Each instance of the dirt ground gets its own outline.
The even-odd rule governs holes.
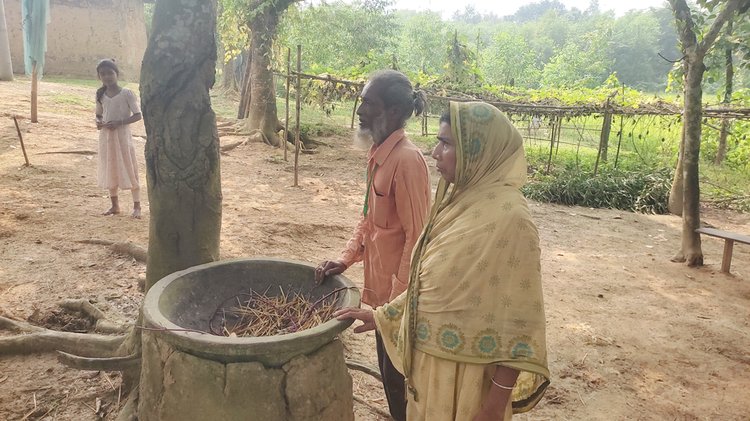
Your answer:
[[[730,276],[719,272],[723,241],[704,237],[705,266],[696,270],[668,261],[679,245],[681,221],[676,217],[530,203],[541,234],[551,386],[536,410],[513,418],[523,420],[747,420],[750,401],[750,251],[750,246],[737,244]],[[136,286],[145,273],[145,266],[106,247],[79,242],[94,239],[147,245],[149,208],[144,196],[144,219],[134,220],[126,212],[113,218],[99,215],[109,207],[106,192],[96,186],[97,133],[91,113],[93,88],[44,82],[40,86],[39,124],[19,121],[32,167],[26,167],[10,114],[29,115],[28,79],[0,83],[0,315],[20,320],[52,314],[61,299],[89,299],[116,321],[132,320],[143,297]],[[315,154],[300,156],[300,188],[293,187],[292,157],[285,163],[282,150],[251,143],[222,155],[223,218],[221,247],[222,257],[271,256],[314,262],[337,256],[356,224],[364,187],[364,152],[352,148],[348,138],[334,137]],[[0,357],[0,420],[97,420],[97,399],[102,405],[105,419],[113,419],[123,401],[117,373],[76,371],[60,365],[52,354]],[[380,420],[385,400],[375,379],[354,372],[357,420]],[[750,215],[705,209],[703,221],[719,228],[750,234]],[[342,336],[350,357],[375,365],[374,337],[349,333]],[[345,273],[361,286],[362,270],[359,264]],[[126,191],[121,196],[122,209],[128,211],[133,201]],[[134,134],[145,135],[142,124],[134,125]],[[138,148],[142,150],[145,140],[136,136]],[[234,142],[238,138],[224,137],[222,143]],[[146,184],[141,160],[141,181]]]

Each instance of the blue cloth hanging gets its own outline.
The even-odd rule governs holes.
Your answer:
[[[22,0],[22,18],[24,49],[24,55],[25,73],[29,76],[32,72],[34,63],[36,63],[36,68],[39,79],[42,77],[47,46],[47,25],[49,21],[49,0]]]

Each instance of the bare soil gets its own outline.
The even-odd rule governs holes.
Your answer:
[[[750,387],[750,246],[736,244],[731,276],[719,272],[723,241],[704,236],[705,267],[695,269],[669,261],[680,245],[681,221],[678,217],[635,214],[621,211],[561,206],[531,202],[531,210],[540,229],[552,383],[544,399],[533,412],[515,417],[522,420],[748,420]],[[80,243],[91,239],[147,245],[149,209],[145,196],[143,220],[128,217],[132,201],[128,191],[119,196],[123,215],[101,216],[110,205],[105,191],[96,186],[97,133],[92,117],[93,88],[44,82],[40,84],[39,123],[19,122],[32,166],[26,168],[11,115],[28,116],[30,84],[22,79],[0,85],[0,315],[60,327],[71,321],[56,316],[57,303],[65,299],[89,299],[116,321],[133,321],[142,298],[137,281],[145,275],[145,265],[102,245]],[[315,263],[338,255],[356,225],[364,188],[364,153],[351,147],[347,137],[330,137],[316,154],[300,156],[299,187],[293,187],[293,153],[286,162],[282,150],[251,142],[222,155],[223,216],[221,249],[223,259],[250,256],[282,257]],[[0,420],[83,420],[112,419],[124,402],[117,373],[76,371],[60,365],[52,353],[0,357]],[[377,381],[355,371],[356,418],[360,420],[384,420],[376,411],[387,408]],[[704,209],[703,221],[720,229],[750,234],[750,215]],[[342,335],[349,357],[375,366],[373,335]],[[363,271],[358,264],[345,274],[361,286]],[[135,124],[133,133],[146,136],[142,124]],[[225,136],[223,145],[243,138]],[[144,138],[136,137],[138,148],[144,147]],[[146,184],[141,160],[141,181]]]

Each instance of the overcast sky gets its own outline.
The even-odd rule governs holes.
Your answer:
[[[538,0],[519,0],[515,1],[493,0],[470,0],[466,1],[446,0],[396,0],[395,5],[396,9],[425,10],[431,10],[440,12],[446,18],[450,17],[456,10],[463,11],[467,5],[471,4],[479,12],[485,14],[491,12],[499,16],[511,15],[516,12],[518,8],[524,5],[538,2]],[[603,11],[614,10],[618,17],[632,9],[645,9],[649,7],[659,7],[663,2],[659,0],[599,0],[599,9]],[[589,6],[591,0],[559,0],[569,8],[574,7],[583,10]]]

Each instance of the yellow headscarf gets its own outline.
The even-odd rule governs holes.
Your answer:
[[[396,358],[393,364],[402,369],[408,381],[413,347],[433,356],[461,362],[481,364],[499,364],[521,371],[512,395],[514,412],[526,412],[539,401],[548,383],[545,322],[540,270],[540,250],[537,230],[531,219],[525,199],[519,190],[526,180],[526,164],[521,136],[507,118],[496,108],[486,103],[450,103],[451,128],[456,144],[457,162],[455,184],[450,185],[441,178],[429,220],[413,252],[408,291],[394,301],[378,309],[375,316],[384,323],[400,321],[400,329],[380,333],[397,347],[402,359]]]

